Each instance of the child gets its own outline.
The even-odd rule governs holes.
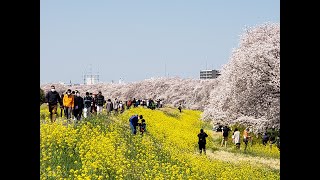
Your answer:
[[[143,134],[146,130],[146,124],[144,119],[142,119],[140,125],[140,130],[142,136]]]

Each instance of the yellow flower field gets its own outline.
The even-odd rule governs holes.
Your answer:
[[[172,114],[159,110],[153,110],[141,108],[132,108],[117,116],[109,116],[103,115],[87,119],[76,125],[67,123],[59,117],[56,123],[49,123],[47,109],[40,110],[40,114],[46,119],[40,121],[41,125],[40,133],[41,137],[40,171],[42,179],[160,179],[250,179],[280,179],[280,172],[279,170],[261,166],[255,166],[245,161],[237,163],[212,158],[207,155],[199,155],[198,150],[197,138],[200,128],[206,129],[207,125],[200,120],[201,111],[188,110],[184,110],[181,114],[177,112]],[[132,135],[129,126],[129,117],[134,114],[142,114],[147,124],[147,131],[142,137],[140,134]],[[250,148],[250,153],[259,156],[259,154],[269,157],[275,157],[279,158],[280,154],[275,147],[272,151],[267,147],[255,145]],[[208,153],[219,149],[219,144],[213,141],[212,133],[208,133],[207,144]]]

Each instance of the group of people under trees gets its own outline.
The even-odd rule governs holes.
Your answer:
[[[142,107],[146,107],[153,110],[157,108],[162,108],[163,106],[163,99],[159,99],[161,98],[154,100],[150,98],[148,99],[139,99],[133,98],[133,100],[129,99],[129,100],[125,102],[127,107],[128,107],[128,110],[131,106],[135,107],[142,106]]]
[[[264,136],[262,136],[262,144],[265,145],[269,142],[270,148],[272,148],[272,145],[275,143],[280,151],[280,134],[276,135],[275,130],[276,129],[272,128],[270,130],[264,133]],[[253,137],[249,135],[250,131],[250,128],[248,127],[244,129],[243,134],[244,150],[246,151],[249,141],[252,146]],[[238,128],[235,128],[233,133],[232,136],[232,141],[235,145],[237,149],[240,149],[240,130],[239,132]],[[232,130],[227,126],[224,126],[222,129],[223,139],[221,145],[222,146],[223,146],[223,142],[225,142],[225,146],[226,148],[228,137],[228,132]]]
[[[278,135],[276,132],[273,127],[264,133],[262,137],[262,144],[266,146],[269,141],[270,149],[271,149],[273,144],[277,144],[276,145],[280,152],[280,129]],[[204,131],[203,129],[200,129],[200,133],[196,136],[198,136],[198,141],[200,154],[202,154],[202,150],[206,155],[206,139],[208,136]],[[228,138],[229,136],[229,132],[232,130],[227,126],[223,126],[222,129],[222,136],[221,147],[227,147]],[[241,137],[240,132],[238,128],[235,128],[233,133],[232,136],[232,141],[237,149],[240,149],[241,140],[240,142]],[[244,147],[244,151],[246,151],[249,142],[250,142],[252,146],[252,136],[249,135],[250,130],[248,126],[243,132],[243,141],[245,145]]]
[[[61,113],[61,118],[63,115],[68,119],[81,120],[82,116],[86,118],[93,115],[101,114],[105,106],[107,114],[109,115],[113,112],[114,114],[123,113],[125,109],[129,109],[133,106],[134,107],[142,106],[150,109],[161,108],[163,107],[163,100],[160,99],[154,100],[150,98],[145,100],[132,98],[133,100],[130,99],[124,102],[116,98],[112,102],[110,98],[106,100],[100,91],[96,94],[86,92],[84,97],[81,96],[79,90],[72,91],[68,89],[65,94],[60,95],[56,90],[54,85],[52,85],[51,90],[47,93],[45,97],[45,101],[49,107],[50,117],[51,122],[55,122],[57,114],[58,104],[60,105]]]

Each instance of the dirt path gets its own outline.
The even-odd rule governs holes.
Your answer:
[[[238,163],[242,161],[248,162],[253,165],[258,166],[256,165],[266,166],[273,169],[278,170],[280,169],[280,160],[278,159],[270,158],[256,157],[248,156],[241,154],[237,154],[225,151],[220,151],[220,150],[212,152],[211,150],[207,150],[207,156],[211,157],[211,158],[234,163]]]

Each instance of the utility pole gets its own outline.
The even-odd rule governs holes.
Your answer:
[[[90,80],[90,84],[92,84],[92,64],[90,64],[89,68]]]
[[[207,56],[205,56],[206,62],[206,70],[208,70],[207,67]]]

